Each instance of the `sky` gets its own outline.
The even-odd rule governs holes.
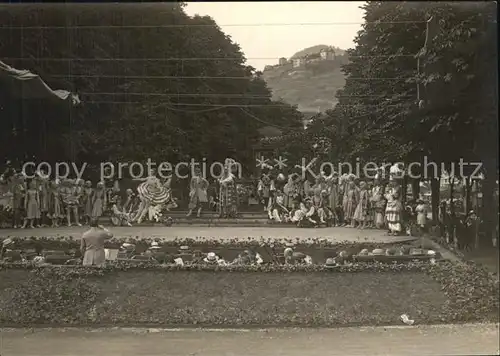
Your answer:
[[[345,50],[354,46],[353,40],[363,23],[363,12],[359,7],[365,2],[337,2],[333,1],[325,2],[289,2],[285,1],[267,2],[227,2],[188,2],[186,12],[191,16],[196,14],[209,16],[214,19],[226,34],[230,35],[233,41],[239,44],[248,60],[247,63],[259,70],[263,69],[265,65],[277,64],[280,57],[288,58],[300,50],[319,44],[332,45]]]

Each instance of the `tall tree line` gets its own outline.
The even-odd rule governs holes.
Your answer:
[[[450,170],[453,163],[457,168],[461,158],[466,162],[482,162],[485,178],[483,186],[483,216],[488,230],[486,236],[490,240],[497,217],[497,203],[494,199],[495,181],[498,177],[498,69],[496,3],[398,2],[371,1],[362,6],[365,11],[365,23],[355,39],[355,47],[347,52],[350,60],[343,68],[346,78],[345,88],[337,93],[339,104],[312,124],[308,137],[328,136],[334,144],[335,158],[354,162],[356,157],[365,162],[423,162],[424,156]],[[433,212],[436,217],[440,183],[432,178],[434,190]],[[465,166],[465,176],[472,174],[473,166]],[[431,172],[430,176],[439,176],[441,172]],[[413,186],[418,190],[418,182]]]
[[[241,48],[226,35],[210,17],[189,16],[184,12],[182,3],[160,3],[156,4],[51,4],[3,5],[0,9],[0,59],[18,69],[27,69],[39,74],[53,89],[66,89],[78,93],[83,103],[75,108],[46,101],[14,99],[5,88],[0,90],[2,112],[0,143],[2,155],[23,160],[33,157],[40,161],[74,160],[91,164],[109,160],[138,161],[150,158],[157,161],[179,161],[191,158],[221,161],[230,156],[240,161],[249,168],[254,166],[251,148],[258,138],[258,129],[268,123],[292,129],[300,128],[302,115],[292,106],[272,101],[270,91],[255,69],[246,65]]]

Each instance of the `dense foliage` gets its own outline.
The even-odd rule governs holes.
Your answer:
[[[223,161],[229,155],[251,168],[252,148],[258,137],[257,129],[269,123],[289,127],[301,127],[301,114],[294,108],[283,103],[272,101],[269,89],[253,68],[245,65],[245,58],[238,45],[225,35],[210,17],[186,16],[182,3],[156,4],[73,4],[69,6],[54,4],[9,5],[0,7],[0,58],[15,68],[28,69],[38,74],[53,88],[77,91],[83,102],[82,106],[72,109],[48,102],[15,100],[3,89],[1,97],[4,118],[1,123],[1,154],[21,160],[35,156],[38,161],[72,160],[93,163],[110,160],[137,161],[145,160],[177,162],[189,158]]]
[[[498,100],[497,95],[496,9],[495,3],[483,3],[385,2],[373,1],[364,5],[365,23],[355,40],[355,47],[347,52],[351,62],[344,66],[346,85],[337,95],[340,104],[320,118],[318,124],[311,126],[308,137],[327,136],[336,146],[334,150],[337,159],[354,162],[357,157],[362,162],[423,162],[424,157],[438,164],[438,172],[429,169],[427,179],[439,175],[442,167],[448,171],[455,162],[455,174],[459,175],[457,163],[462,159],[466,162],[482,162],[486,180],[483,187],[485,221],[493,222],[496,214],[493,191],[498,174],[497,141]],[[470,175],[475,166],[465,166],[463,174]]]

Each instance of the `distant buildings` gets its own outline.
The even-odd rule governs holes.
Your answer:
[[[287,66],[291,64],[291,67],[296,68],[302,67],[307,64],[322,61],[331,61],[336,59],[336,54],[334,48],[330,46],[330,47],[322,49],[317,53],[310,54],[305,56],[294,58],[288,61],[285,57],[279,58],[279,64],[275,65],[269,65],[265,66],[264,71]]]
[[[295,68],[302,66],[306,63],[306,61],[304,57],[300,57],[298,58],[294,58],[292,61],[294,69]]]
[[[320,51],[320,55],[323,60],[335,60],[336,55],[335,51],[333,47],[328,47],[327,49],[323,49]]]

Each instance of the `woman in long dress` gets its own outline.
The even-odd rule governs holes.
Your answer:
[[[264,207],[264,211],[270,211],[272,195],[275,188],[274,183],[271,178],[270,174],[263,172],[260,180],[259,180],[257,189],[259,196],[262,201]]]
[[[201,170],[197,169],[194,175],[191,179],[190,184],[190,192],[189,194],[190,198],[189,207],[188,217],[192,215],[194,209],[197,209],[197,217],[199,218],[201,215],[203,204],[207,203],[208,201],[207,191],[209,183],[205,178],[201,176]]]
[[[26,213],[26,218],[24,224],[21,228],[25,228],[29,221],[29,227],[34,229],[34,222],[40,218],[40,200],[38,187],[36,181],[32,180],[29,185],[29,189],[27,190],[24,202],[24,206]]]
[[[106,205],[106,191],[105,186],[103,182],[98,182],[96,188],[92,197],[92,211],[91,216],[93,219],[97,219],[103,215],[104,209]]]
[[[354,227],[354,222],[353,218],[354,214],[358,201],[358,193],[357,188],[354,181],[350,181],[345,195],[343,210],[344,210],[344,219],[346,224],[350,224],[351,227]]]
[[[353,226],[357,223],[358,225],[357,227],[362,229],[366,228],[366,224],[368,220],[369,206],[369,197],[367,188],[367,184],[364,182],[360,182],[360,190],[359,197],[356,209],[354,213],[353,220]]]
[[[384,220],[385,200],[383,196],[383,187],[378,180],[375,180],[373,189],[372,190],[372,194],[371,201],[374,212],[374,221],[376,229],[382,229],[384,225]]]
[[[337,174],[334,171],[331,175],[326,178],[326,182],[328,189],[327,188],[328,198],[328,206],[333,215],[333,226],[337,226],[341,223],[340,218],[338,215],[338,208],[340,204],[340,200],[339,179]]]
[[[137,212],[133,218],[137,223],[141,223],[146,216],[146,214],[150,213],[150,209],[152,206],[161,205],[165,203],[171,199],[170,189],[157,178],[155,170],[151,170],[151,175],[144,179],[137,179],[143,181],[138,187],[137,190],[140,202],[139,207]]]
[[[63,214],[62,202],[60,192],[59,180],[51,181],[49,193],[49,212],[48,216],[52,221],[52,227],[58,227],[59,225],[60,219],[62,219],[64,215]]]
[[[226,160],[226,164],[224,169],[224,173],[220,180],[220,194],[221,212],[220,217],[231,217],[235,218],[237,215],[237,208],[238,200],[236,186],[235,176],[232,174],[231,169],[232,165],[230,161]]]
[[[400,188],[396,181],[392,179],[389,187],[385,196],[387,201],[387,204],[385,212],[385,216],[388,226],[389,234],[397,236],[402,233],[402,212],[403,208],[400,200],[401,196]]]
[[[83,191],[82,201],[83,209],[83,216],[85,224],[89,225],[91,220],[92,212],[92,206],[93,202],[92,201],[94,189],[92,187],[92,182],[90,181],[86,181],[85,184]]]
[[[283,190],[284,196],[284,206],[289,210],[293,210],[297,208],[299,203],[300,197],[300,187],[297,181],[297,177],[294,173],[288,176],[288,181],[285,185]]]
[[[13,221],[13,227],[16,228],[22,226],[21,222],[22,218],[22,210],[24,206],[24,200],[26,191],[25,176],[20,173],[16,173],[12,178],[12,199]]]

